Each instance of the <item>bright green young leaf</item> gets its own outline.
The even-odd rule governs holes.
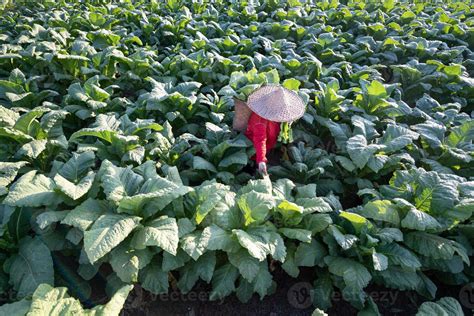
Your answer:
[[[238,202],[239,207],[243,214],[245,219],[245,225],[251,224],[255,222],[258,223],[262,222],[267,216],[269,212],[274,206],[274,201],[271,195],[262,193],[254,192],[250,192],[244,194],[239,197]]]
[[[374,201],[370,201],[363,207],[359,213],[365,217],[386,222],[391,223],[396,226],[398,226],[400,222],[399,214],[397,210],[390,201],[386,200],[378,200]]]

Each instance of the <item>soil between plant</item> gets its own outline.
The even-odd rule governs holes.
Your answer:
[[[314,278],[314,273],[311,268],[304,268],[296,279],[289,276],[278,268],[273,274],[277,286],[274,294],[265,297],[261,301],[258,295],[254,294],[249,302],[242,304],[234,294],[221,301],[209,301],[208,296],[211,289],[210,285],[200,281],[189,294],[180,294],[178,290],[170,290],[170,294],[157,296],[142,289],[137,285],[127,301],[122,312],[123,316],[153,316],[157,315],[176,316],[219,316],[224,315],[253,316],[257,315],[274,316],[286,315],[297,316],[310,316],[315,309],[311,303],[311,298],[306,296]],[[365,289],[377,305],[382,315],[401,315],[406,316],[415,315],[420,305],[427,299],[412,291],[400,291],[375,285],[371,285]],[[336,292],[333,296],[333,306],[326,312],[330,315],[344,316],[349,315],[357,315],[358,310],[342,299],[340,292]],[[438,288],[436,300],[445,296],[450,296],[459,300],[459,292],[462,286],[448,286],[441,284],[437,284]],[[465,315],[474,315],[473,311],[463,306]]]

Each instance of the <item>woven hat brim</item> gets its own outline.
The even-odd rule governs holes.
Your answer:
[[[297,120],[304,115],[305,109],[305,104],[301,97],[296,93],[279,85],[265,85],[256,90],[249,95],[247,103],[248,107],[254,112],[264,118],[276,122],[289,122]]]

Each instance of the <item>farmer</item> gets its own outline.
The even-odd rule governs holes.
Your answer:
[[[247,101],[248,110],[249,114],[245,130],[245,135],[252,141],[256,151],[254,158],[258,166],[258,171],[264,175],[267,175],[267,152],[274,148],[278,140],[287,143],[292,141],[292,137],[290,127],[291,122],[295,121],[303,115],[305,111],[305,105],[303,100],[294,92],[279,85],[265,85],[250,94]]]

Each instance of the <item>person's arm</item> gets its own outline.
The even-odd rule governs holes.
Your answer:
[[[267,150],[266,146],[267,138],[267,120],[263,119],[264,118],[259,118],[255,123],[253,130],[253,142],[256,152],[256,160],[257,164],[268,162],[266,156]]]

